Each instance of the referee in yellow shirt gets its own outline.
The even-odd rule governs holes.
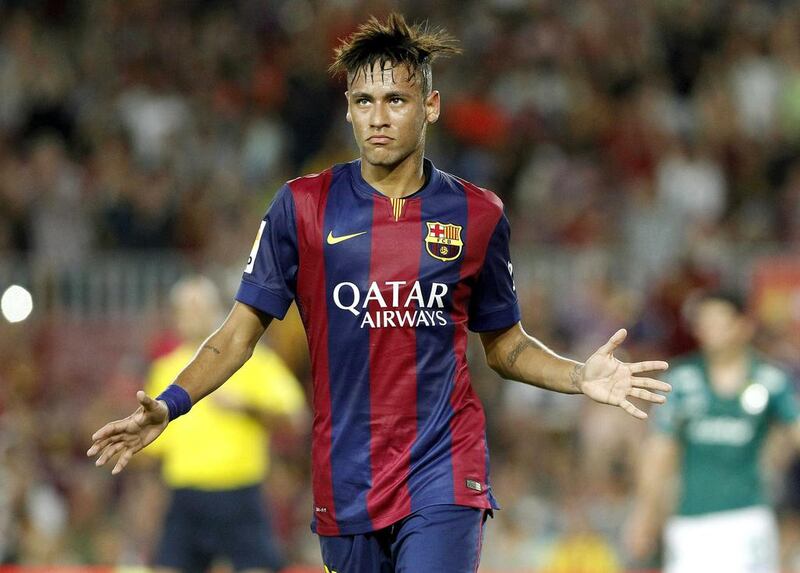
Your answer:
[[[193,415],[178,418],[144,451],[161,458],[163,478],[173,492],[155,562],[157,569],[164,572],[202,573],[218,558],[228,560],[235,571],[272,572],[282,569],[283,561],[272,535],[270,522],[261,493],[261,485],[268,471],[270,430],[286,424],[299,431],[306,425],[307,412],[304,394],[296,378],[275,353],[259,346],[251,358],[212,396],[193,405]],[[175,324],[183,342],[176,350],[152,363],[147,390],[149,395],[157,395],[171,383],[222,318],[222,308],[217,289],[208,278],[194,277],[178,282],[171,293]]]

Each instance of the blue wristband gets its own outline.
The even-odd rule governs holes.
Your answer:
[[[176,384],[171,384],[155,399],[165,401],[169,412],[169,421],[173,421],[178,417],[189,412],[192,406],[191,398],[185,389]]]

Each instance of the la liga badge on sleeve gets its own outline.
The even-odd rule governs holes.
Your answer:
[[[426,250],[428,254],[436,259],[447,262],[454,260],[460,256],[463,248],[462,233],[462,226],[453,224],[427,221],[427,234],[425,240]]]

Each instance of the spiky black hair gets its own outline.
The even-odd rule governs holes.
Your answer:
[[[428,95],[432,88],[432,78],[431,63],[437,56],[445,56],[460,53],[456,40],[443,29],[430,29],[425,25],[418,24],[408,25],[403,16],[397,13],[391,13],[384,23],[373,16],[335,50],[335,59],[328,69],[333,75],[346,74],[348,85],[359,72],[367,73],[377,62],[381,70],[404,64],[412,75],[420,73],[422,80],[422,90],[424,95]]]

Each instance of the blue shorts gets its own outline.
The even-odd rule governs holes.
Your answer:
[[[436,505],[424,508],[410,515],[389,527],[365,534],[338,536],[319,536],[324,565],[330,573],[417,573],[428,571],[439,573],[475,573],[479,565],[484,524],[489,511],[481,509],[450,505]]]
[[[207,491],[192,489],[175,489],[165,520],[161,541],[155,557],[155,565],[178,569],[188,573],[205,571],[217,559],[228,560],[236,571],[253,568],[265,568],[278,570],[285,565],[273,539],[271,527],[259,485],[239,489],[223,491]]]

